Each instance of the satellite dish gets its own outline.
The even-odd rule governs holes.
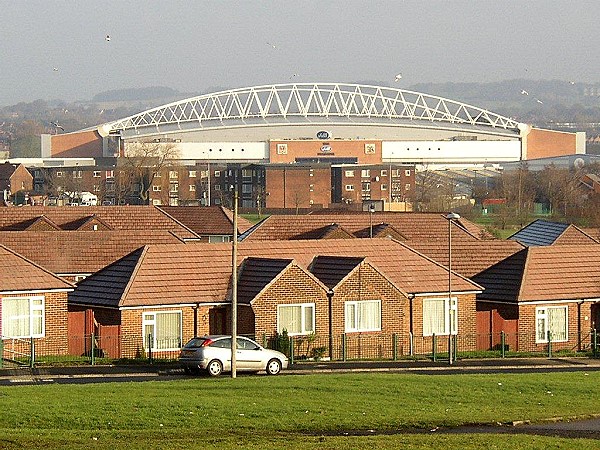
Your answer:
[[[582,158],[576,158],[573,163],[575,168],[578,169],[580,169],[584,167],[585,163],[584,159]]]

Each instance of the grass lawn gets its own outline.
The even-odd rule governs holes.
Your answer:
[[[201,378],[159,382],[18,386],[0,387],[0,449],[28,448],[171,449],[185,448],[260,449],[268,448],[345,449],[363,448],[382,449],[408,448],[599,448],[599,441],[522,435],[448,435],[428,431],[436,427],[449,427],[464,424],[491,424],[516,420],[539,420],[552,417],[581,417],[597,413],[600,393],[600,373],[566,373],[460,375],[444,376],[375,373],[283,376],[277,377]],[[421,432],[394,434],[403,429],[417,429]]]

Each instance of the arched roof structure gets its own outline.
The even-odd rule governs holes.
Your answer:
[[[482,133],[516,136],[528,126],[514,120],[471,105],[423,93],[388,87],[354,84],[324,83],[299,84],[295,83],[240,88],[202,95],[164,105],[112,122],[99,126],[98,131],[103,136],[114,134],[139,137],[161,133],[242,127],[297,125],[308,124],[385,125],[389,126],[476,130]]]

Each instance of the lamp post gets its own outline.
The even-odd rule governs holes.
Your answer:
[[[449,351],[449,364],[453,365],[453,339],[454,323],[456,319],[456,313],[453,312],[452,303],[452,282],[451,284],[452,270],[451,268],[452,264],[452,224],[454,220],[457,220],[461,217],[456,213],[449,213],[446,217],[449,225],[448,246],[448,289],[449,301],[448,305],[449,309],[449,343],[448,347]]]
[[[329,330],[329,355],[330,361],[333,361],[333,322],[332,311],[333,309],[332,300],[334,293],[333,289],[329,288],[326,294],[328,299],[328,308]]]
[[[369,206],[369,219],[370,236],[368,237],[372,238],[373,236],[373,235],[372,216],[375,211],[375,205],[372,203],[370,203]]]
[[[238,215],[238,192],[236,187],[234,192],[233,211],[233,228],[232,251],[232,308],[231,325],[232,329],[231,358],[231,378],[236,378],[237,374],[237,363],[236,359],[237,343],[237,263],[237,249],[238,231],[237,229],[238,223],[237,219]]]

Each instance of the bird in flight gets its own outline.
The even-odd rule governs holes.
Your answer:
[[[299,76],[299,74],[295,73],[291,75],[290,78],[291,79]]]
[[[529,94],[526,90],[522,89],[521,92],[522,95],[529,95]]]
[[[394,81],[396,82],[400,81],[401,78],[402,80],[402,75],[403,74],[399,73],[395,76]]]
[[[106,35],[105,39],[108,43],[111,39],[110,35]]]
[[[544,104],[542,103],[544,102],[538,99],[536,99],[536,102],[540,104]]]
[[[53,67],[53,71],[58,71],[60,70],[56,67]]]
[[[266,42],[266,44],[270,46],[274,49],[278,49],[278,47],[276,45],[269,42]]]
[[[58,124],[57,122],[51,121],[51,125],[58,129],[60,129],[64,132],[65,131],[63,127]]]

